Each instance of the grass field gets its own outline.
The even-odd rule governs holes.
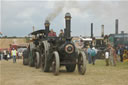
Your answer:
[[[36,69],[28,66],[24,66],[22,63],[22,60],[17,60],[17,63],[13,64],[11,60],[7,61],[0,61],[0,79],[1,85],[128,85],[128,63],[117,63],[117,66],[105,66],[105,64],[104,60],[97,60],[95,66],[87,64],[87,70],[85,75],[79,75],[76,68],[76,71],[72,73],[69,73],[65,71],[61,71],[59,75],[60,76],[55,76],[51,73],[47,73],[41,72],[41,69]],[[64,70],[66,68],[61,68],[61,70]]]

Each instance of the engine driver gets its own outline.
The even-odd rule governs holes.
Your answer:
[[[56,37],[56,32],[52,31],[54,30],[52,28],[48,34],[49,37]]]

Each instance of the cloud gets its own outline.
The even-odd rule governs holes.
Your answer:
[[[46,9],[45,8],[46,5],[44,5],[48,3],[46,2],[35,2],[37,3],[33,2],[2,2],[2,32],[7,35],[10,36],[15,36],[13,35],[22,36],[26,35],[32,31],[32,26],[34,25],[38,25],[35,27],[38,27],[39,24],[43,24],[44,19],[43,16],[46,17],[45,15],[47,15],[43,12],[46,12],[47,14],[47,10],[43,10],[42,12],[42,8]],[[26,31],[26,32],[23,31],[27,30]],[[35,28],[37,29],[39,28]]]
[[[61,2],[55,1],[31,1],[21,1],[17,0],[19,1],[3,1],[2,4],[2,32],[7,35],[10,36],[15,36],[13,35],[20,36],[24,36],[28,34],[32,31],[32,26],[34,25],[36,29],[43,29],[44,27],[44,22],[46,18],[50,15],[54,15],[54,13],[56,13],[51,22],[51,28],[53,28],[55,32],[56,30],[58,35],[59,31],[59,29],[65,28],[64,17],[64,16],[66,12],[70,12],[72,16],[72,25],[71,23],[72,31],[72,35],[90,35],[90,23],[94,22],[94,35],[100,35],[101,33],[101,25],[104,24],[105,26],[105,33],[107,34],[116,32],[114,31],[115,27],[115,19],[119,18],[119,27],[120,31],[123,30],[127,32],[128,24],[127,26],[128,18],[125,17],[128,15],[127,7],[128,9],[128,2],[126,1],[100,1],[102,0],[96,1],[66,1],[59,1]],[[57,7],[61,7],[62,5],[62,9],[57,12],[56,11]]]

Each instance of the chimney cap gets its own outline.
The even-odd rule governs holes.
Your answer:
[[[71,15],[68,11],[65,15],[65,17],[71,17]]]
[[[121,31],[121,34],[124,34],[124,31]]]
[[[49,20],[45,20],[45,24],[50,24]]]

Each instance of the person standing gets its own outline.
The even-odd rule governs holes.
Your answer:
[[[16,49],[13,48],[13,50],[11,52],[13,59],[13,63],[16,63],[16,59],[17,53]]]
[[[106,66],[109,66],[109,51],[107,51],[106,50],[105,55]]]
[[[91,54],[91,49],[89,45],[88,47],[88,51],[87,49],[88,55],[88,61],[90,65],[92,61]]]
[[[1,52],[1,60],[3,60],[3,52]]]
[[[122,46],[120,49],[120,61],[123,62],[123,56],[124,50]]]
[[[23,53],[21,51],[19,52],[18,53],[18,59],[22,58]]]
[[[92,64],[95,65],[96,53],[94,46],[91,51]]]
[[[114,57],[115,56],[114,53],[115,52],[113,47],[111,45],[110,48],[110,63],[112,66],[116,66],[116,63]]]
[[[4,51],[4,59],[8,61],[7,55],[7,51],[5,49]]]
[[[1,55],[2,54],[0,50],[0,60],[2,60]]]
[[[120,61],[120,48],[118,46],[117,53],[117,59],[119,63]]]

